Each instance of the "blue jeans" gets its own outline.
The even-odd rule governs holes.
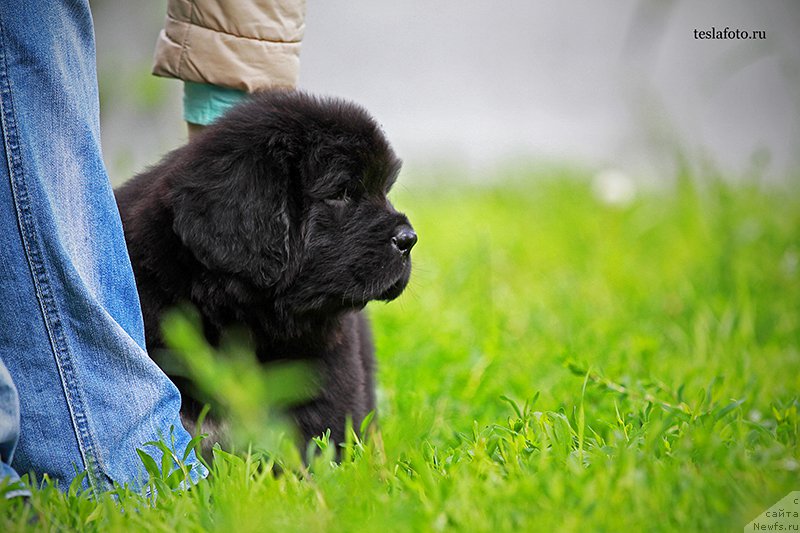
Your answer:
[[[175,448],[181,455],[190,438],[179,422],[180,393],[146,354],[140,307],[117,208],[101,156],[98,99],[93,28],[87,0],[0,0],[0,273],[0,479],[16,478],[17,473],[47,474],[65,489],[78,472],[89,471],[84,485],[104,490],[116,482],[138,487],[147,479],[135,449],[163,437],[168,443],[173,426]],[[205,472],[192,454],[189,460],[196,479]],[[161,453],[151,446],[144,449],[159,462]]]

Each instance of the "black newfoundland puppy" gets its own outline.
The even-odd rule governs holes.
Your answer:
[[[148,350],[166,369],[158,354],[163,345],[159,329],[162,313],[183,302],[191,302],[200,312],[206,337],[213,344],[218,343],[222,332],[233,326],[244,326],[253,334],[259,361],[306,360],[319,367],[321,387],[316,397],[291,411],[305,440],[331,429],[331,439],[341,443],[348,415],[357,427],[368,412],[375,408],[373,347],[367,321],[360,311],[369,300],[393,300],[404,290],[411,272],[410,251],[418,239],[406,216],[396,211],[387,197],[401,164],[375,121],[360,107],[342,100],[318,98],[297,92],[264,92],[251,97],[186,145],[168,154],[163,161],[115,191],[142,306]],[[202,405],[190,386],[178,376],[172,376],[183,394],[183,418],[195,421]]]

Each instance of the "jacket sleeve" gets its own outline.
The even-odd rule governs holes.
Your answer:
[[[249,92],[269,87],[296,87],[299,71],[299,52],[304,31],[305,0],[168,0],[168,11],[165,26],[158,38],[155,53],[153,73],[159,76],[176,78],[186,81],[219,86]]]

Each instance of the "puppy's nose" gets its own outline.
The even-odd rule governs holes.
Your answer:
[[[418,239],[416,234],[411,227],[403,225],[397,228],[392,238],[392,243],[398,250],[404,254],[409,253],[411,249],[416,243]]]

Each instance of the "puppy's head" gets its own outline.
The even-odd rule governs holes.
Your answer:
[[[411,266],[410,251],[418,239],[407,217],[396,211],[386,196],[399,173],[400,163],[375,121],[362,108],[342,100],[317,98],[297,92],[267,92],[254,95],[247,103],[240,105],[186,147],[187,167],[174,173],[171,201],[174,214],[174,230],[197,259],[210,271],[244,280],[300,313],[361,307],[372,299],[391,300],[400,294],[409,280]]]

